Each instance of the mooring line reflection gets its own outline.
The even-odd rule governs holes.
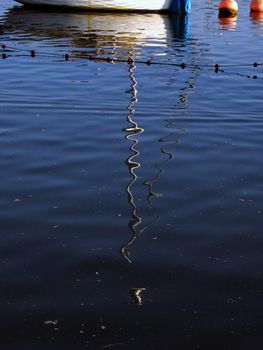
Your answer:
[[[167,145],[163,145],[160,149],[161,154],[165,156],[165,158],[154,165],[154,167],[157,171],[153,177],[143,183],[148,187],[148,194],[147,198],[150,206],[152,206],[152,199],[157,197],[161,197],[163,195],[153,190],[154,185],[158,180],[163,172],[164,172],[163,167],[166,163],[173,159],[173,154],[167,150],[167,147],[180,143],[180,139],[178,138],[178,134],[184,133],[187,131],[183,128],[172,126],[176,120],[172,119],[166,119],[163,126],[167,129],[174,129],[175,131],[161,138],[157,141],[161,142],[170,143]],[[179,99],[177,104],[177,108],[181,110],[187,108],[190,91],[195,88],[197,79],[198,78],[199,68],[196,66],[191,72],[191,77],[184,82],[185,86],[180,89]],[[194,57],[192,60],[195,67],[196,62]]]
[[[157,171],[155,175],[153,177],[148,180],[144,182],[144,185],[148,187],[148,194],[147,198],[150,206],[152,206],[152,199],[157,197],[161,197],[162,193],[155,192],[153,189],[154,185],[158,180],[163,172],[164,172],[163,165],[168,162],[172,160],[174,156],[171,152],[167,150],[167,145],[163,145],[160,149],[160,153],[164,155],[165,159],[161,161],[154,165],[154,167]],[[186,129],[180,128],[175,128],[175,131],[163,137],[158,140],[160,142],[170,142],[169,145],[175,145],[180,143],[180,139],[178,137],[178,133],[184,133]],[[173,121],[169,120],[165,120],[165,128],[169,128],[167,129],[173,128]]]
[[[144,182],[144,185],[148,187],[148,194],[147,198],[150,206],[152,206],[152,199],[157,197],[161,197],[162,195],[162,193],[154,192],[153,187],[154,187],[154,183],[159,179],[164,170],[160,167],[167,162],[169,162],[173,157],[172,153],[169,152],[165,150],[165,146],[162,146],[160,152],[161,150],[161,153],[168,157],[167,158],[155,165],[154,166],[154,167],[157,171],[157,173],[150,179]]]

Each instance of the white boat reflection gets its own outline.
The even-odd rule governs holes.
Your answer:
[[[185,38],[188,34],[188,17],[179,17],[175,15],[146,14],[108,13],[89,13],[77,12],[79,13],[40,11],[24,8],[16,8],[11,10],[7,13],[4,26],[8,28],[12,32],[12,28],[18,33],[24,33],[33,37],[34,41],[38,41],[53,39],[63,39],[63,42],[59,42],[60,47],[68,45],[73,51],[79,48],[86,48],[95,49],[103,52],[105,51],[110,54],[112,50],[120,55],[127,56],[128,50],[133,50],[134,55],[139,54],[142,46],[152,45],[161,47],[167,45],[167,38]],[[55,47],[55,41],[51,45]]]

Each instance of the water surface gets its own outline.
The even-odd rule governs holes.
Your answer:
[[[55,10],[25,8],[10,0],[3,0],[0,5],[0,42],[8,47],[0,53],[9,57],[0,60],[1,77],[0,98],[0,161],[1,183],[0,212],[1,348],[11,350],[66,349],[222,349],[227,350],[262,349],[262,260],[263,246],[262,223],[263,214],[262,67],[253,67],[254,62],[260,63],[262,52],[263,19],[259,16],[249,16],[249,1],[240,1],[239,18],[218,20],[216,1],[194,1],[192,14],[185,18],[155,14],[60,13]],[[220,64],[219,73],[215,72],[214,64]],[[36,51],[36,57],[31,57],[31,50]],[[187,64],[184,70],[179,65],[183,62]],[[142,64],[150,59],[154,64]],[[127,64],[128,57],[135,61]]]

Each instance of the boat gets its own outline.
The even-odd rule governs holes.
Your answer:
[[[16,1],[26,5],[51,6],[71,8],[90,10],[117,11],[146,11],[144,12],[153,11],[171,11],[181,13],[186,13],[190,12],[190,4],[191,0],[16,0]]]

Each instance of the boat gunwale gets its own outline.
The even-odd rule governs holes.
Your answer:
[[[157,10],[151,9],[130,9],[126,8],[124,9],[118,8],[114,9],[106,8],[88,8],[84,6],[61,5],[53,4],[46,4],[30,3],[26,1],[28,0],[14,0],[24,5],[25,7],[30,8],[36,8],[48,10],[48,8],[51,12],[52,10],[57,9],[55,10],[61,9],[65,12],[91,12],[112,13],[139,13],[143,14],[152,13],[171,13],[171,9],[155,9]]]

